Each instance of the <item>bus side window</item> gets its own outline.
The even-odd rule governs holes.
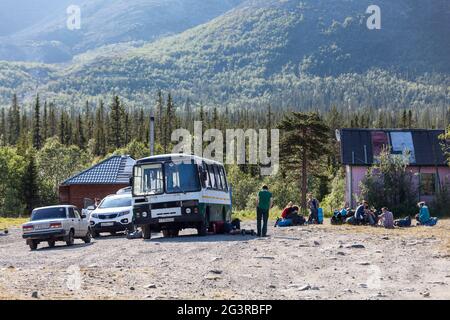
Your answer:
[[[202,165],[203,172],[207,173],[205,174],[206,180],[201,179],[202,181],[202,186],[205,188],[209,188],[211,187],[209,174],[207,166],[205,162],[203,162]]]
[[[216,189],[217,188],[216,183],[215,175],[213,167],[213,165],[207,165],[210,179],[210,186],[212,189]]]
[[[222,184],[220,175],[218,166],[216,165],[214,165],[214,170],[216,181],[218,191],[219,190],[223,190],[223,184]]]
[[[228,184],[226,178],[225,170],[223,166],[221,166],[219,167],[221,179],[222,181],[223,189],[224,191],[228,191]]]

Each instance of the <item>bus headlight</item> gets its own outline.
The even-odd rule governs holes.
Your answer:
[[[146,218],[147,216],[147,212],[143,212],[142,215],[142,217]]]
[[[186,208],[185,212],[186,210],[186,214],[190,214],[191,213],[191,209],[190,208]]]

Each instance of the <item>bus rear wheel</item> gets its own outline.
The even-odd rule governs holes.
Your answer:
[[[200,222],[200,223],[197,228],[198,235],[201,236],[206,236],[208,231],[208,226],[209,224],[206,219],[204,221]]]
[[[143,226],[142,227],[142,235],[143,239],[147,240],[150,239],[151,239],[151,230],[149,225],[145,225]]]

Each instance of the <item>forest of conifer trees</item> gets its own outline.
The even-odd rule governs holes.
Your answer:
[[[0,214],[13,216],[29,213],[34,206],[57,203],[57,189],[60,182],[112,154],[129,154],[137,159],[149,155],[149,119],[152,114],[156,118],[155,135],[156,153],[169,153],[173,146],[171,136],[173,129],[184,128],[193,133],[194,121],[202,121],[204,129],[215,128],[220,130],[231,129],[261,129],[280,128],[283,140],[283,125],[296,112],[306,117],[314,116],[319,127],[327,132],[320,150],[310,150],[308,177],[300,180],[303,173],[290,167],[282,159],[280,172],[275,177],[260,177],[256,165],[228,165],[227,169],[230,180],[238,194],[233,199],[235,209],[244,209],[251,206],[254,198],[248,195],[255,192],[263,181],[271,184],[275,192],[279,191],[280,196],[276,198],[276,204],[281,207],[289,200],[301,201],[300,190],[306,189],[314,192],[320,200],[339,202],[343,195],[332,189],[339,185],[342,173],[339,162],[339,151],[334,132],[339,128],[447,128],[450,122],[450,107],[443,107],[419,109],[376,109],[367,107],[357,109],[332,107],[328,110],[297,110],[293,108],[268,105],[263,108],[242,108],[238,109],[210,107],[188,99],[181,104],[177,103],[171,94],[158,91],[155,96],[154,105],[146,109],[125,104],[119,96],[113,96],[110,100],[88,101],[78,108],[57,105],[52,101],[43,101],[37,94],[32,106],[23,105],[14,94],[9,108],[0,109],[0,166],[7,169],[0,172]],[[286,153],[290,147],[282,142],[280,154]],[[289,181],[282,184],[278,181]]]

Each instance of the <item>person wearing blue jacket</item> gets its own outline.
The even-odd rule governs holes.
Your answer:
[[[430,213],[428,207],[425,202],[420,202],[418,205],[420,209],[418,219],[421,224],[426,224],[430,219],[431,218]]]
[[[363,201],[357,208],[355,212],[354,217],[358,223],[360,223],[364,221],[365,213],[367,209],[368,211],[369,205],[367,201]]]

